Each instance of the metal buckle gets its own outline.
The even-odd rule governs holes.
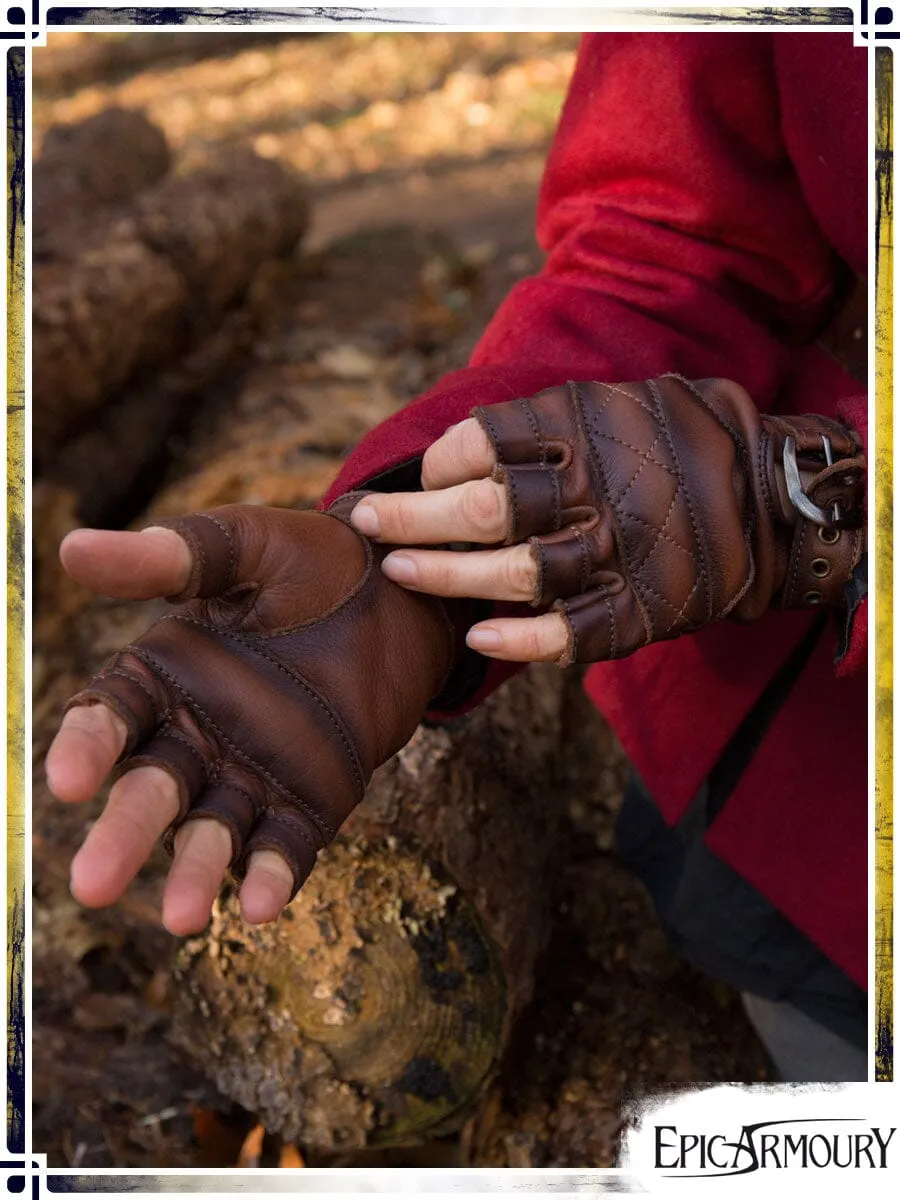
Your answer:
[[[835,500],[830,512],[815,504],[804,491],[797,461],[796,441],[793,436],[786,436],[783,448],[783,461],[785,477],[789,498],[797,510],[807,519],[824,528],[833,528],[840,522],[842,515],[840,504]],[[833,465],[833,457],[831,444],[827,436],[821,434],[827,466]]]

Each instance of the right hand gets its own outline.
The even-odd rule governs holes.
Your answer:
[[[233,504],[134,533],[78,530],[61,547],[62,564],[71,576],[99,593],[121,598],[145,599],[162,594],[179,606],[121,652],[72,701],[46,759],[50,789],[64,802],[87,801],[119,761],[109,800],[72,864],[72,892],[86,906],[104,906],[118,900],[164,830],[173,829],[175,858],[163,899],[163,920],[172,933],[184,934],[203,928],[228,865],[245,878],[239,897],[247,921],[272,921],[295,894],[315,864],[315,859],[362,797],[373,770],[406,743],[450,666],[453,639],[440,602],[404,591],[377,568],[381,552],[338,516]]]
[[[402,585],[425,593],[518,602],[549,610],[537,616],[492,617],[469,630],[468,644],[487,656],[514,661],[554,660],[562,666],[621,658],[651,643],[691,633],[724,618],[753,622],[771,608],[840,605],[864,547],[865,462],[855,432],[826,417],[762,415],[741,385],[725,379],[688,380],[667,374],[655,380],[619,384],[588,381],[549,388],[534,396],[475,409],[473,417],[450,429],[423,457],[421,493],[369,495],[350,518],[363,531],[404,547],[385,558],[383,570]],[[472,552],[414,548],[432,542],[475,542],[492,548]]]

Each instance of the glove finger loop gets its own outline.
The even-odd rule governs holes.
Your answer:
[[[269,809],[258,821],[246,842],[240,855],[233,868],[233,873],[239,878],[245,878],[250,858],[259,850],[273,850],[285,860],[293,875],[292,899],[311,873],[316,862],[317,852],[315,833],[299,815],[281,813]]]
[[[568,466],[572,459],[575,428],[571,406],[570,386],[549,388],[532,397],[473,409],[471,415],[476,418],[489,439],[499,463],[509,465],[534,464]]]
[[[210,774],[205,754],[184,736],[171,730],[166,730],[153,737],[140,748],[140,752],[122,762],[116,772],[117,777],[139,766],[152,766],[166,771],[174,780],[178,789],[179,811],[173,824],[180,824],[187,814],[194,800],[206,786]]]
[[[557,601],[553,607],[563,615],[569,630],[569,638],[566,650],[557,662],[562,666],[612,660],[626,656],[648,643],[651,639],[631,595],[630,588],[621,586],[622,582],[620,577],[617,584],[599,587],[571,599]]]
[[[164,836],[164,847],[169,853],[173,852],[175,835],[179,828],[191,821],[199,819],[216,820],[228,829],[232,843],[232,864],[240,859],[244,844],[251,831],[258,809],[249,794],[242,789],[226,783],[216,783],[204,790],[186,813],[183,819],[171,825]]]
[[[546,458],[534,417],[524,401],[518,400],[485,407],[472,408],[471,414],[479,423],[488,438],[500,464],[516,464],[541,462]]]
[[[612,605],[606,593],[596,590],[571,599],[557,601],[553,607],[563,615],[568,628],[567,648],[556,662],[563,667],[578,663],[596,662],[616,657],[617,639]]]
[[[575,527],[570,527],[553,534],[530,538],[529,544],[537,566],[537,577],[534,597],[531,602],[535,607],[546,605],[556,600],[576,596],[586,592],[591,588],[594,573],[610,562],[614,549],[612,535],[607,524],[602,523],[589,533]]]
[[[118,761],[123,761],[141,741],[150,736],[169,715],[168,697],[162,684],[140,663],[135,668],[122,653],[114,657],[109,666],[92,679],[88,685],[69,700],[65,707],[66,712],[76,707],[100,703],[106,705],[124,721],[128,731],[125,745]]]
[[[189,579],[182,591],[166,598],[171,603],[180,603],[196,598],[209,598],[221,595],[230,588],[234,580],[236,557],[232,533],[222,521],[209,513],[194,513],[181,517],[156,521],[153,526],[170,529],[179,534],[189,546],[192,562]]]
[[[497,467],[494,473],[495,481],[504,485],[507,493],[509,512],[509,529],[506,540],[507,545],[524,541],[533,536],[558,531],[562,523],[562,511],[560,483],[557,471],[553,467],[536,465]]]

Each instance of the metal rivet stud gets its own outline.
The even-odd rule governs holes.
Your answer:
[[[814,558],[810,564],[810,568],[814,576],[818,578],[824,578],[830,573],[830,564],[823,558]]]

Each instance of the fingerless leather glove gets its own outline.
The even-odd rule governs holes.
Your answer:
[[[344,497],[326,514],[236,505],[158,523],[178,531],[191,547],[194,567],[186,589],[169,600],[179,606],[113,659],[68,706],[104,702],[122,717],[130,731],[119,771],[150,764],[170,772],[178,786],[181,808],[173,829],[187,820],[206,818],[221,821],[232,833],[235,873],[242,874],[249,854],[264,848],[277,850],[290,864],[297,890],[311,871],[318,850],[328,843],[361,799],[373,771],[406,743],[451,666],[454,636],[440,601],[407,591],[388,580],[377,564],[389,547],[376,547],[346,522],[358,495]]]
[[[755,621],[770,605],[785,609],[838,603],[864,549],[865,462],[853,431],[819,416],[787,417],[761,415],[742,386],[720,378],[693,382],[669,375],[640,384],[569,383],[524,399],[472,410],[497,452],[495,479],[506,486],[511,516],[506,545],[528,540],[539,571],[533,605],[552,605],[566,616],[570,637],[560,665],[620,658],[651,642],[677,637],[721,618]]]

